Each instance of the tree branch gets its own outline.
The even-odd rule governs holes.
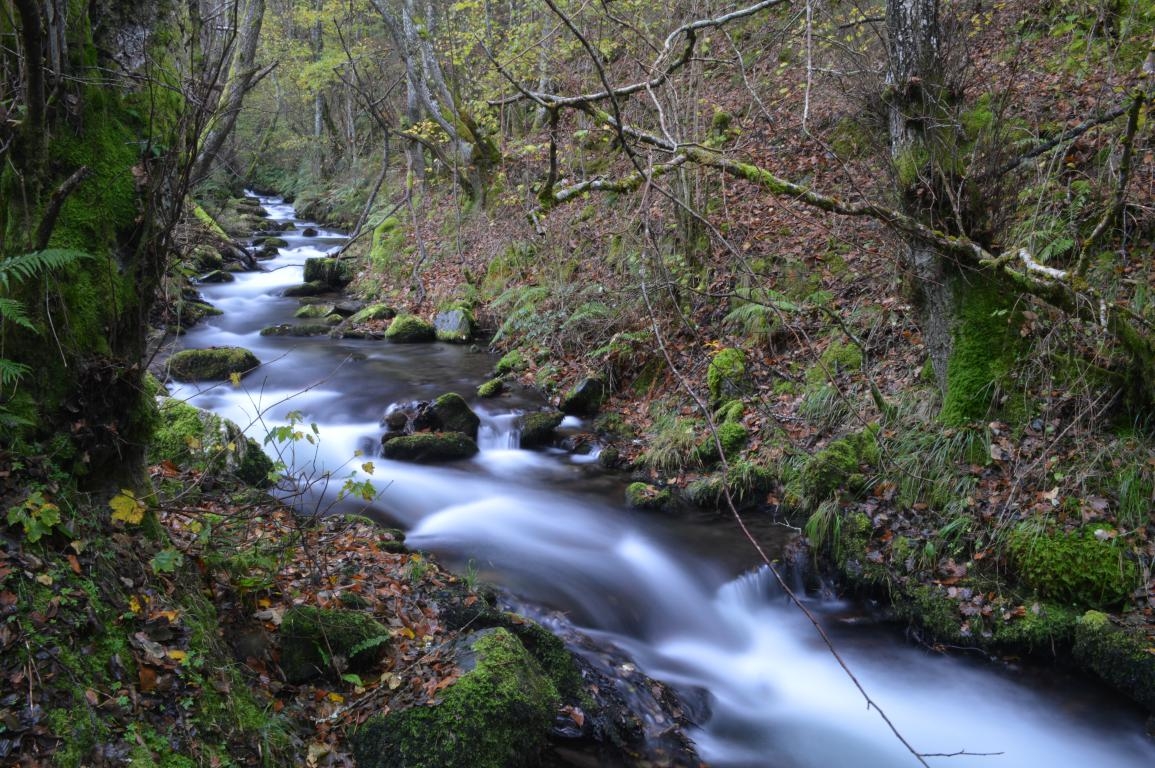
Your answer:
[[[40,251],[46,249],[67,196],[82,182],[93,173],[88,166],[81,166],[52,193],[43,217],[37,229],[35,250]]]

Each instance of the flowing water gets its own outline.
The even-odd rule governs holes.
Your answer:
[[[692,734],[703,759],[717,768],[813,768],[918,766],[917,762],[864,701],[807,621],[783,596],[726,520],[659,520],[624,509],[621,480],[600,472],[588,457],[517,450],[512,414],[538,405],[518,397],[472,403],[482,417],[481,453],[473,460],[443,467],[417,466],[374,458],[374,481],[382,492],[373,510],[408,530],[411,545],[478,568],[483,576],[542,606],[561,611],[590,635],[624,650],[650,675],[685,691],[709,691],[711,718]],[[320,444],[297,443],[290,456],[307,483],[321,486],[324,471],[339,479],[356,469],[379,445],[382,418],[388,406],[456,391],[469,399],[494,365],[493,357],[448,344],[396,345],[381,341],[260,337],[261,327],[291,321],[299,301],[281,297],[281,290],[300,281],[304,259],[325,254],[343,241],[340,233],[322,230],[317,238],[284,232],[288,244],[263,272],[238,275],[235,283],[203,286],[204,296],[225,312],[188,332],[184,346],[240,345],[252,349],[264,364],[238,387],[177,385],[173,394],[232,418],[260,442],[270,427],[287,423],[291,410],[319,426]],[[853,605],[814,603],[855,676],[916,750],[926,753],[968,754],[925,758],[933,766],[1045,767],[1155,766],[1155,743],[1143,735],[1142,718],[1087,681],[1065,681],[1058,672],[1034,677],[974,660],[935,655],[911,646],[889,628],[856,623]],[[777,530],[765,523],[754,532],[767,548],[781,544]],[[265,199],[273,220],[294,220],[291,206]]]

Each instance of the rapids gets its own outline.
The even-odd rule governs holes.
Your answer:
[[[235,283],[203,285],[202,294],[225,313],[189,330],[183,346],[241,345],[250,348],[265,363],[238,386],[173,385],[173,394],[233,419],[261,443],[269,429],[288,422],[290,411],[320,428],[318,445],[292,444],[285,454],[307,485],[337,484],[376,451],[383,429],[379,422],[391,403],[435,397],[450,390],[465,396],[482,416],[481,454],[471,461],[438,468],[374,459],[373,479],[382,494],[370,512],[408,530],[408,543],[461,565],[472,563],[485,579],[501,584],[527,600],[564,613],[587,633],[626,651],[647,674],[686,691],[709,691],[711,718],[692,733],[703,759],[716,768],[893,767],[919,765],[865,702],[802,614],[786,601],[767,569],[756,569],[753,554],[726,521],[659,520],[624,509],[621,480],[600,472],[587,459],[554,452],[517,450],[512,415],[537,404],[515,399],[477,402],[473,394],[493,366],[493,357],[448,344],[396,345],[381,341],[260,337],[262,326],[291,321],[298,302],[279,293],[299,281],[305,258],[323,255],[344,241],[340,233],[322,229],[316,238],[284,232],[288,244],[261,272],[237,275]],[[1155,764],[1155,743],[1143,735],[1142,717],[1087,681],[1065,681],[1057,671],[1035,676],[970,659],[934,655],[908,644],[891,628],[857,623],[853,605],[813,601],[852,671],[913,747],[923,753],[968,754],[925,758],[933,766],[1148,768]],[[765,547],[781,546],[782,534],[765,524],[755,528]],[[291,206],[266,198],[273,220],[295,220]],[[320,510],[332,501],[325,495],[315,502]]]

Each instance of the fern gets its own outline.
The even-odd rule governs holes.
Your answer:
[[[14,386],[22,377],[28,373],[30,369],[27,365],[4,358],[0,358],[0,388],[5,389]]]
[[[0,320],[11,322],[32,331],[36,331],[35,327],[26,313],[22,302],[9,298],[0,297]]]
[[[92,257],[87,252],[71,249],[48,249],[0,259],[0,289],[8,292],[13,282],[19,283],[35,278],[48,272],[64,268],[77,262]]]

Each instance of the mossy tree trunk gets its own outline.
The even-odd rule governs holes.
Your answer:
[[[165,75],[155,69],[167,58],[164,43],[175,38],[171,3],[97,1],[68,4],[66,15],[45,16],[41,4],[20,2],[16,21],[23,45],[24,84],[6,83],[9,93],[18,93],[31,118],[38,95],[35,83],[52,81],[51,95],[41,105],[36,139],[25,139],[0,170],[0,221],[3,225],[0,261],[49,248],[55,266],[29,275],[13,275],[3,296],[21,304],[34,330],[6,321],[2,333],[2,357],[27,366],[27,373],[3,392],[0,404],[7,415],[24,420],[21,429],[7,431],[0,440],[9,448],[44,451],[87,490],[102,491],[144,483],[143,450],[152,428],[154,407],[144,385],[142,363],[151,299],[166,262],[166,212],[175,211],[180,196],[172,184],[182,151],[178,130],[183,101],[159,81]],[[55,66],[50,62],[51,51],[67,51]]]

